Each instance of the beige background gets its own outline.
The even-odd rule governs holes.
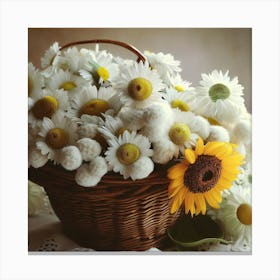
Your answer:
[[[141,51],[148,50],[155,52],[172,53],[176,59],[181,60],[182,73],[182,77],[196,86],[199,82],[201,73],[208,73],[214,69],[222,70],[224,71],[229,70],[230,77],[238,76],[240,82],[244,87],[245,100],[247,108],[251,113],[251,54],[252,50],[251,45],[251,29],[247,28],[159,28],[82,28],[30,28],[28,31],[28,60],[38,67],[40,66],[40,58],[53,42],[56,41],[62,46],[67,43],[75,41],[100,38],[117,40],[132,44]],[[128,51],[124,50],[117,46],[109,47],[107,44],[100,47],[105,48],[114,53],[122,56],[126,58],[133,58]]]

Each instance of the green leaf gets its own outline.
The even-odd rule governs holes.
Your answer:
[[[212,242],[219,242],[227,244],[230,242],[223,239],[223,231],[216,222],[206,215],[200,215],[192,217],[189,213],[188,215],[184,215],[177,221],[175,225],[168,230],[168,234],[170,238],[177,246],[178,250],[190,250],[196,247],[205,243]]]

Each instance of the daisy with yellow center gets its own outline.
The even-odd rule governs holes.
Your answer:
[[[81,88],[81,87],[89,85],[89,82],[82,78],[68,71],[63,71],[61,68],[58,72],[53,75],[46,81],[47,87],[48,87],[52,90],[62,89],[66,92],[71,96],[75,95]]]
[[[79,118],[83,115],[86,115],[100,117],[107,112],[114,112],[114,109],[117,110],[119,105],[115,100],[115,96],[116,94],[115,90],[111,87],[101,87],[98,89],[94,86],[85,87],[71,99],[71,103],[72,107],[69,111],[69,116]]]
[[[67,95],[61,90],[56,90],[52,91],[48,89],[44,89],[34,94],[33,98],[29,98],[29,102],[30,108],[28,118],[29,123],[33,125],[33,126],[36,125],[42,121],[44,117],[52,118],[56,112],[66,110],[69,106],[69,99]]]
[[[112,54],[111,54],[106,51],[89,51],[82,49],[81,51],[83,54],[88,56],[88,60],[79,71],[80,75],[85,79],[89,81],[97,86],[105,82],[113,82],[119,74],[119,68],[117,64],[113,62],[113,58]]]
[[[168,88],[167,90],[166,88],[166,94],[164,95],[164,99],[168,101],[172,108],[177,109],[184,112],[190,111],[190,109],[189,102],[192,97],[192,96],[185,92],[179,92],[172,88]]]
[[[160,92],[163,87],[162,82],[157,72],[150,69],[149,65],[146,61],[144,64],[141,60],[139,63],[135,62],[123,70],[118,78],[115,83],[115,88],[119,91],[121,98],[122,103],[135,108],[145,108],[153,102],[161,101],[161,94]]]
[[[236,152],[231,144],[222,142],[209,142],[205,145],[200,137],[194,150],[190,149],[185,149],[185,158],[182,162],[175,165],[168,170],[168,177],[171,181],[169,185],[169,197],[172,198],[170,212],[174,213],[184,204],[186,215],[189,211],[192,215],[205,214],[206,212],[206,201],[212,208],[219,208],[219,204],[222,200],[222,191],[231,187],[233,182],[239,173],[239,167],[242,163],[244,157]]]
[[[133,180],[146,178],[154,169],[154,163],[150,158],[154,152],[150,148],[151,143],[149,142],[148,138],[142,135],[136,133],[135,131],[131,132],[126,131],[117,138],[113,136],[108,140],[109,146],[108,150],[105,153],[106,159],[109,165],[109,169],[111,169],[115,172],[123,175],[124,179],[130,178]]]
[[[224,198],[219,211],[213,210],[209,212],[210,216],[218,220],[221,224],[226,238],[233,241],[232,247],[233,251],[242,251],[247,250],[251,248],[252,236],[252,214],[251,191],[251,184],[245,184],[243,185],[235,185],[230,189],[228,191],[228,195]]]
[[[60,163],[64,168],[68,170],[72,170],[77,169],[80,165],[82,161],[82,157],[80,151],[75,145],[77,138],[77,124],[65,116],[65,113],[59,112],[51,119],[44,117],[39,134],[42,138],[41,140],[36,142],[36,145],[43,155],[47,155],[49,159],[56,163]]]
[[[229,123],[234,122],[239,119],[244,108],[243,87],[238,83],[238,79],[236,76],[232,81],[228,75],[228,71],[224,74],[220,71],[215,70],[208,74],[202,74],[202,79],[200,82],[200,86],[196,87],[196,92],[195,99],[193,103],[193,108],[196,113],[213,119],[220,123]]]
[[[165,81],[168,87],[175,89],[176,91],[180,93],[185,92],[193,95],[195,92],[195,88],[193,87],[191,87],[191,83],[187,81],[182,79],[181,75],[178,73],[174,75],[167,74],[167,78]]]
[[[113,136],[117,138],[121,135],[126,131],[132,132],[127,128],[126,128],[122,120],[118,117],[113,117],[109,115],[104,115],[104,120],[105,118],[104,125],[102,126],[98,129],[102,136],[103,136],[107,139],[109,139]]]

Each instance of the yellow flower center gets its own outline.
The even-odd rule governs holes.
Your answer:
[[[46,142],[51,148],[56,149],[60,149],[66,146],[67,146],[69,138],[68,133],[64,130],[60,128],[54,128],[50,130],[49,130],[46,136]]]
[[[171,107],[173,108],[177,108],[181,110],[182,111],[189,111],[189,107],[188,104],[181,100],[177,99],[175,101],[174,99],[171,103]]]
[[[32,90],[33,86],[32,80],[29,76],[28,79],[28,95],[29,97]]]
[[[126,144],[121,145],[118,149],[116,154],[118,159],[121,163],[125,165],[129,165],[133,163],[138,160],[140,156],[140,152],[139,148],[135,145],[130,143],[126,143]]]
[[[131,131],[125,128],[126,127],[122,127],[120,128],[115,132],[115,136],[118,137],[124,133],[125,131],[129,131],[129,132]]]
[[[32,108],[32,112],[35,118],[40,119],[44,119],[42,118],[46,117],[50,118],[57,110],[58,106],[58,101],[52,96],[44,96],[44,97],[40,99],[37,101],[36,102]]]
[[[109,103],[107,101],[100,99],[92,99],[84,104],[80,110],[79,112],[80,116],[84,114],[90,115],[101,116],[101,114],[106,112],[110,107]]]
[[[186,141],[190,139],[191,132],[189,128],[186,124],[182,123],[175,123],[171,128],[169,132],[169,136],[172,142],[177,145],[183,145]]]
[[[252,209],[250,205],[246,203],[244,203],[239,206],[236,213],[239,220],[242,224],[247,225],[251,225],[252,223]]]
[[[219,84],[214,84],[214,85],[210,87],[209,91],[209,95],[213,102],[215,102],[220,99],[222,100],[227,99],[230,95],[230,91],[228,87],[223,84],[221,84],[217,83]]]
[[[152,86],[151,82],[143,78],[139,78],[141,77],[131,80],[128,86],[128,93],[131,98],[137,101],[142,101],[148,98],[152,93]]]
[[[74,82],[70,81],[67,81],[63,83],[60,87],[60,89],[65,89],[63,90],[69,91],[77,87],[77,86]]]
[[[99,76],[100,77],[105,81],[107,81],[109,78],[109,73],[107,69],[103,67],[99,67],[97,70],[97,73]]]
[[[185,90],[183,86],[179,85],[175,85],[174,87],[176,90],[176,91],[180,92],[184,92]]]

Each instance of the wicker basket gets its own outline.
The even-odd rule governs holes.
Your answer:
[[[180,213],[172,215],[169,212],[168,185],[169,182],[166,175],[167,166],[157,166],[152,174],[145,179],[134,181],[130,180],[124,180],[121,175],[113,173],[109,173],[105,175],[97,186],[92,188],[85,188],[77,185],[74,178],[75,172],[67,171],[59,166],[55,166],[49,162],[48,164],[43,167],[37,169],[33,168],[29,168],[29,180],[30,180],[44,187],[49,197],[52,206],[55,212],[61,221],[66,234],[83,246],[92,248],[96,250],[109,251],[132,251],[141,251],[149,249],[151,247],[162,247],[166,238],[166,229],[176,221]],[[60,49],[64,49],[71,46],[92,43],[105,43],[117,45],[125,48],[137,55],[139,61],[145,61],[145,57],[134,47],[122,42],[103,39],[81,41],[68,44]]]

